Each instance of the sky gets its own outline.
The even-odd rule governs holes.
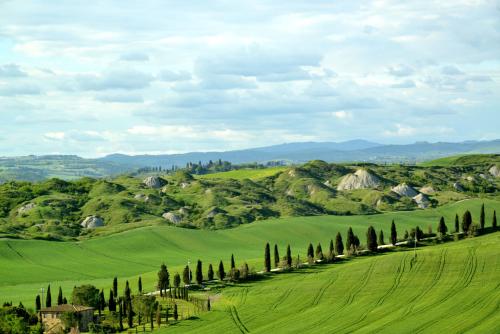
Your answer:
[[[0,0],[0,156],[35,154],[75,154],[86,157],[95,157],[117,152],[131,154],[153,154],[237,149],[300,141],[341,141],[360,138],[383,143],[410,143],[416,141],[446,141],[500,139],[500,1],[463,0],[443,1],[319,1],[315,0],[269,1],[28,1]]]

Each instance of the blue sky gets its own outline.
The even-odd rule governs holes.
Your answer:
[[[386,143],[406,143],[416,141],[450,141],[495,139],[500,137],[500,2],[475,0],[431,1],[100,1],[0,1],[0,155],[49,154],[53,153],[74,154],[90,157],[116,152],[134,154],[236,149],[297,141],[339,141],[360,138]]]

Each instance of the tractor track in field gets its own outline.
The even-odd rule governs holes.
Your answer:
[[[294,289],[295,288],[289,288],[291,289],[287,289],[282,295],[278,297],[277,301],[272,304],[270,308],[270,310],[274,310],[286,300],[291,294]]]
[[[82,250],[82,251],[87,252],[94,254],[97,254],[101,256],[118,262],[119,263],[123,263],[123,262],[142,266],[146,268],[149,268],[150,266],[144,263],[137,262],[122,258],[109,255],[103,252],[86,247],[79,243],[76,246]]]
[[[459,290],[469,286],[474,277],[475,273],[477,269],[477,265],[476,248],[470,248],[468,252],[466,263],[459,280],[455,281],[451,289],[449,289],[448,293],[439,300],[424,307],[417,312],[425,311],[431,308],[439,305],[445,302],[452,296],[460,292]],[[418,327],[414,329],[414,333],[419,333],[433,325],[441,320],[439,318],[427,322]]]
[[[315,295],[311,304],[311,306],[315,306],[319,304],[320,301],[325,293],[336,280],[337,280],[338,276],[337,274],[333,275],[332,276],[326,283],[322,285],[317,294]]]
[[[484,321],[484,320],[497,313],[500,307],[500,301],[497,296],[493,293],[491,293],[490,295],[489,293],[489,298],[486,298],[487,302],[486,303],[484,299],[479,299],[474,302],[474,303],[470,305],[470,309],[472,310],[475,306],[481,303],[483,303],[483,307],[489,303],[491,299],[496,300],[496,307],[494,308],[489,312],[485,314],[479,319],[465,328],[462,328],[461,331],[465,333],[466,332],[474,328],[479,324]],[[495,292],[500,287],[500,283],[499,282],[496,286],[491,292]],[[474,310],[474,311],[479,312],[478,310]]]
[[[351,305],[355,298],[363,289],[368,283],[370,279],[373,272],[375,266],[376,260],[372,261],[371,261],[370,265],[365,274],[363,278],[360,282],[358,286],[350,293],[343,307],[342,308],[346,306]]]
[[[8,248],[23,260],[31,264],[36,264],[36,263],[29,259],[24,257],[21,253],[12,247],[12,246],[7,240],[6,244]]]
[[[385,299],[392,295],[399,286],[404,273],[408,256],[408,254],[405,254],[402,258],[400,262],[396,271],[396,275],[393,282],[392,286],[386,292],[377,302],[375,305],[375,307],[382,305],[384,303]]]
[[[229,309],[230,316],[233,322],[240,332],[241,333],[245,334],[246,333],[251,333],[241,320],[235,306],[229,306],[228,311]]]

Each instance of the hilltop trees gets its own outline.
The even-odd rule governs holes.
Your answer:
[[[214,273],[212,264],[210,263],[208,268],[207,277],[209,281],[212,281],[214,278]]]
[[[162,264],[158,273],[158,284],[157,284],[160,291],[160,296],[163,296],[163,292],[166,292],[170,284],[170,282],[169,273],[166,265]]]
[[[391,243],[392,245],[396,245],[397,241],[397,233],[396,226],[394,220],[392,220],[391,227]]]
[[[266,272],[270,272],[271,268],[271,260],[270,251],[270,247],[269,243],[266,243],[265,250],[265,270]]]
[[[378,244],[377,243],[377,236],[375,230],[372,226],[369,226],[368,230],[367,231],[367,249],[373,252],[377,251]]]
[[[462,229],[465,234],[468,234],[471,228],[472,224],[472,216],[469,210],[467,210],[464,214],[462,220]]]
[[[447,233],[448,229],[445,223],[445,221],[444,217],[441,217],[438,226],[437,231],[439,234],[441,238]]]
[[[276,269],[279,265],[280,260],[278,248],[277,244],[276,243],[274,246],[274,266]]]
[[[201,260],[199,260],[197,261],[196,274],[196,281],[198,285],[201,285],[203,280],[202,268],[202,264]]]
[[[221,260],[219,264],[219,269],[218,267],[217,275],[219,279],[219,280],[223,281],[226,275],[224,267],[222,260]],[[270,262],[269,265],[270,267]],[[269,244],[268,245],[269,247]]]
[[[480,215],[480,229],[483,230],[485,225],[485,208],[483,203],[481,208]]]
[[[342,237],[339,231],[336,236],[335,243],[335,251],[337,255],[342,255],[344,250],[344,247]]]

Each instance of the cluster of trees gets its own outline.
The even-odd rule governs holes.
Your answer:
[[[21,302],[18,306],[13,306],[11,301],[10,303],[6,302],[0,309],[0,333],[9,334],[27,333],[36,334],[43,334],[43,326],[39,323],[37,315],[31,311],[25,308]]]

